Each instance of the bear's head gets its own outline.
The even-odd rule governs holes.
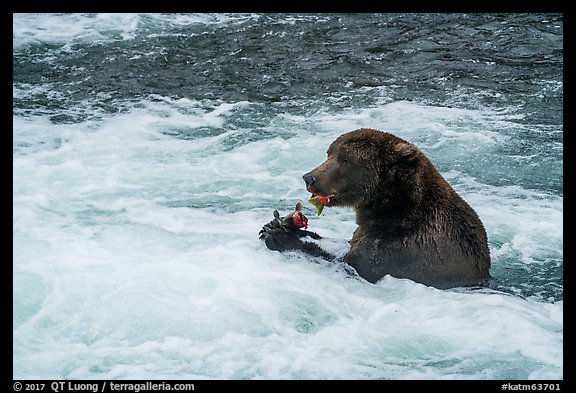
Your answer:
[[[376,203],[383,207],[388,204],[390,208],[408,202],[407,198],[411,200],[414,193],[414,187],[418,187],[421,178],[419,169],[423,155],[416,146],[392,134],[371,129],[360,129],[340,135],[329,147],[326,160],[317,167],[303,176],[308,191],[314,195],[334,195],[325,206],[344,206],[351,207],[357,210],[365,206]]]

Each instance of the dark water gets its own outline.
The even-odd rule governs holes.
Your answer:
[[[279,112],[304,115],[320,110],[364,107],[381,101],[384,94],[388,102],[406,100],[429,105],[501,111],[518,115],[517,124],[526,125],[518,142],[512,147],[502,146],[503,155],[528,154],[544,149],[550,150],[547,161],[559,161],[562,153],[563,57],[563,20],[561,15],[523,14],[504,15],[488,14],[390,14],[301,15],[268,14],[245,16],[226,24],[215,23],[171,24],[170,17],[140,16],[133,39],[123,40],[115,28],[101,32],[107,39],[102,42],[34,42],[15,48],[13,60],[14,83],[16,87],[50,84],[47,92],[14,98],[14,113],[47,112],[55,122],[75,122],[100,113],[115,113],[123,110],[128,102],[155,95],[213,101],[261,103],[267,107],[264,119],[238,119],[242,122],[252,121],[255,128]],[[541,162],[547,174],[535,186],[557,193],[562,193],[562,173],[560,167]]]
[[[105,33],[112,40],[100,43],[34,43],[14,52],[14,82],[35,84],[48,79],[56,84],[53,89],[66,96],[51,105],[62,109],[100,93],[115,99],[133,99],[151,94],[231,101],[270,102],[313,99],[323,97],[340,98],[364,87],[382,87],[387,89],[391,100],[412,100],[449,106],[506,108],[511,106],[529,116],[524,120],[553,125],[561,124],[563,51],[562,16],[534,14],[504,15],[437,14],[285,15],[266,14],[254,17],[247,16],[229,24],[212,24],[171,25],[167,15],[162,19],[142,16],[133,39],[123,41],[114,30]],[[47,105],[40,97],[37,101],[15,101],[15,108],[28,109]],[[102,102],[102,110],[115,110]],[[351,100],[360,106],[367,103],[355,99]]]

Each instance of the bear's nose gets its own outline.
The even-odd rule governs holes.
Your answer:
[[[310,172],[303,175],[303,178],[305,182],[308,187],[312,186],[316,181],[316,178],[310,174],[312,173]]]

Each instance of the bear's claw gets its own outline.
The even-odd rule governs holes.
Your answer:
[[[264,241],[267,247],[272,250],[282,251],[300,249],[302,241],[299,239],[308,236],[317,240],[322,239],[322,237],[316,233],[311,231],[300,229],[295,230],[283,225],[280,220],[274,219],[263,226],[259,233],[259,239]]]
[[[267,247],[271,250],[282,251],[299,249],[300,237],[297,231],[289,229],[285,226],[279,224],[277,220],[273,220],[263,226],[259,233],[259,239],[264,241]]]

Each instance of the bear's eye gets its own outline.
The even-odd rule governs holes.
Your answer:
[[[342,150],[338,152],[337,158],[339,163],[344,166],[348,166],[352,164],[353,160],[352,156],[351,158],[351,153],[345,150]]]

